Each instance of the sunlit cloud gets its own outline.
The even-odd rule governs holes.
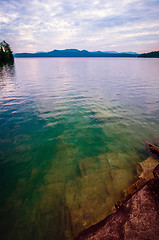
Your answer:
[[[159,40],[159,0],[119,0],[106,0],[108,1],[102,0],[46,0],[0,0],[1,4],[0,15],[0,40],[4,39],[10,43],[15,53],[16,52],[25,52],[48,51],[55,49],[75,48],[91,50],[116,51],[135,51],[140,52],[147,51],[154,48],[155,50],[158,46],[157,40]]]

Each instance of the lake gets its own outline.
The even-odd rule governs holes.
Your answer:
[[[149,141],[155,144],[159,143],[159,59],[125,58],[22,58],[15,60],[14,66],[5,66],[0,68],[0,194],[0,233],[1,239],[6,240],[14,239],[19,240],[38,240],[42,239],[65,240],[72,240],[79,232],[103,219],[109,214],[114,203],[120,199],[122,191],[133,182],[136,174],[136,163],[144,160],[149,154],[143,141]]]

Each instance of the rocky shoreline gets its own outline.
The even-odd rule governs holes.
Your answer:
[[[159,162],[157,158],[153,157],[148,157],[146,160],[137,164],[137,173],[136,182],[129,187],[123,191],[123,198],[118,202],[115,205],[112,209],[112,214],[105,218],[105,219],[85,230],[75,239],[78,240],[128,240],[159,240]]]

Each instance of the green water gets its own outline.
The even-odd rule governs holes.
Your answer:
[[[149,154],[144,144],[145,140],[155,143],[159,140],[159,59],[82,58],[30,59],[16,59],[14,67],[1,67],[0,72],[0,185],[0,239],[10,239],[23,240],[37,239],[70,240],[77,236],[79,232],[102,219],[109,214],[114,203],[120,199],[122,190],[133,182],[136,171],[136,163],[146,158]]]

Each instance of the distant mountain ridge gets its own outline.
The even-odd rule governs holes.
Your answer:
[[[14,56],[16,58],[33,57],[138,57],[139,55],[138,53],[132,52],[121,52],[121,53],[113,51],[104,52],[100,51],[96,51],[90,52],[86,50],[70,49],[60,50],[56,50],[56,49],[49,52],[45,52],[29,53],[15,53]]]

